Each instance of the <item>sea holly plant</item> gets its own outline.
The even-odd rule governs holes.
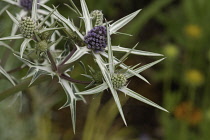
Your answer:
[[[127,34],[118,32],[119,30],[132,20],[140,11],[140,9],[112,23],[112,21],[106,21],[101,10],[95,10],[90,13],[84,0],[80,0],[81,6],[81,11],[77,7],[72,0],[70,0],[71,5],[64,4],[79,17],[79,26],[76,26],[73,19],[66,18],[58,12],[57,7],[52,8],[42,3],[38,4],[39,5],[47,10],[46,15],[41,20],[37,8],[37,0],[33,0],[32,8],[30,17],[22,17],[20,21],[8,11],[6,12],[12,20],[19,28],[20,34],[12,36],[0,38],[0,41],[9,40],[24,39],[20,47],[20,51],[19,53],[14,50],[8,45],[2,42],[0,42],[3,46],[11,50],[13,54],[29,68],[28,72],[24,79],[31,77],[28,87],[35,83],[35,81],[44,76],[57,77],[59,83],[66,93],[67,99],[66,103],[61,108],[70,106],[73,129],[75,133],[76,121],[76,102],[81,100],[85,102],[84,95],[97,94],[107,89],[112,95],[123,120],[127,126],[118,95],[119,91],[127,95],[138,100],[162,110],[167,112],[167,110],[132,90],[128,88],[129,78],[136,76],[148,83],[149,83],[140,73],[163,60],[164,58],[139,67],[140,63],[134,66],[127,66],[124,62],[130,54],[146,56],[163,56],[159,54],[135,49],[138,43],[132,48],[111,45],[111,36],[114,34]],[[83,81],[72,78],[71,72],[74,72],[77,63],[81,64],[86,74],[80,73],[90,79],[90,81]],[[90,76],[87,72],[86,64],[83,63],[83,55],[88,55],[92,56],[92,61],[93,61],[89,67],[90,71]],[[27,47],[33,51],[36,51],[38,56],[43,59],[41,61],[31,57],[26,52]],[[12,79],[6,71],[1,67],[0,72],[12,82]],[[118,59],[114,54],[114,52],[126,53],[122,58]],[[84,85],[86,90],[81,91],[76,84]],[[12,93],[8,92],[0,94],[5,97],[12,94]],[[60,37],[56,39],[53,36],[57,33]],[[99,69],[93,69],[94,63]],[[49,19],[56,22],[49,24]],[[64,46],[60,46],[60,42],[64,42]],[[51,49],[51,45],[55,46]],[[13,88],[17,88],[15,84]],[[30,46],[36,46],[34,48]]]

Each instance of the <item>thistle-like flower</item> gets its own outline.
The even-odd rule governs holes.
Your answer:
[[[37,28],[36,22],[32,19],[29,17],[23,17],[20,22],[19,24],[19,28],[21,33],[23,36],[24,37],[29,39],[33,37],[35,32],[36,32]]]
[[[111,76],[111,81],[113,85],[114,89],[118,89],[126,85],[127,80],[125,75],[120,73],[116,73]]]
[[[106,46],[107,46],[107,32],[105,27],[103,26],[97,26],[95,27],[89,31],[87,35],[84,38],[86,45],[87,43],[87,48],[93,50],[95,53],[102,52],[104,51]]]

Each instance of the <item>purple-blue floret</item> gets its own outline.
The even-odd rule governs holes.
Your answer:
[[[33,0],[20,0],[20,6],[24,8],[24,10],[29,11],[33,10],[32,9]],[[36,1],[39,2],[39,0]],[[39,7],[39,5],[36,6]]]
[[[87,33],[87,34],[84,38],[85,43],[87,44],[87,48],[92,50],[96,53],[103,52],[105,49],[107,45],[107,32],[106,27],[102,26],[97,26],[95,27]]]

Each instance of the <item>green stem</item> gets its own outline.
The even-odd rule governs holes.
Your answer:
[[[9,96],[13,95],[14,94],[27,88],[28,88],[28,86],[32,78],[28,78],[26,79],[22,82],[13,87],[10,88],[0,93],[0,101],[1,101],[8,97]],[[51,78],[49,77],[51,76],[44,75],[43,76],[39,76],[41,77],[37,79],[31,86],[33,86],[40,83],[45,81]]]

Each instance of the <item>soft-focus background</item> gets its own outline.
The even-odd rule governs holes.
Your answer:
[[[119,45],[130,48],[140,41],[137,49],[160,53],[167,57],[164,61],[149,69],[142,73],[151,83],[151,86],[136,77],[132,78],[129,87],[144,96],[159,104],[171,112],[166,113],[144,104],[134,99],[127,99],[123,94],[121,97],[123,108],[128,125],[128,127],[124,126],[113,101],[109,93],[104,93],[103,96],[92,96],[86,97],[88,103],[79,102],[77,106],[77,117],[76,134],[74,135],[72,130],[71,119],[69,108],[58,110],[65,102],[66,98],[63,90],[57,83],[56,79],[42,83],[36,86],[31,87],[23,91],[22,111],[19,111],[20,107],[19,100],[13,103],[13,97],[10,97],[0,103],[0,140],[106,140],[199,140],[208,140],[210,136],[210,47],[210,0],[86,0],[90,11],[97,9],[102,10],[107,20],[116,20],[137,10],[142,9],[139,15],[120,32],[132,33],[132,37],[121,35],[116,35],[112,36],[113,45]],[[0,55],[1,65],[14,76],[19,79],[27,72],[27,68],[21,71],[9,71],[21,65],[9,51],[0,46]],[[12,27],[12,22],[5,13],[0,18],[0,37],[9,35]],[[159,59],[159,57],[148,57],[130,56],[126,63],[133,66],[137,63],[145,64],[153,61]],[[62,4],[69,3],[68,0],[50,0],[49,4],[60,5],[58,9],[63,15],[71,17],[72,12]],[[10,83],[0,75],[0,92],[11,87]],[[12,5],[9,9],[13,14],[20,10]],[[7,4],[4,2],[0,1],[0,10]],[[19,46],[18,42],[12,46],[18,50]],[[79,0],[74,0],[77,5],[79,6]],[[120,56],[121,54],[115,54]]]

